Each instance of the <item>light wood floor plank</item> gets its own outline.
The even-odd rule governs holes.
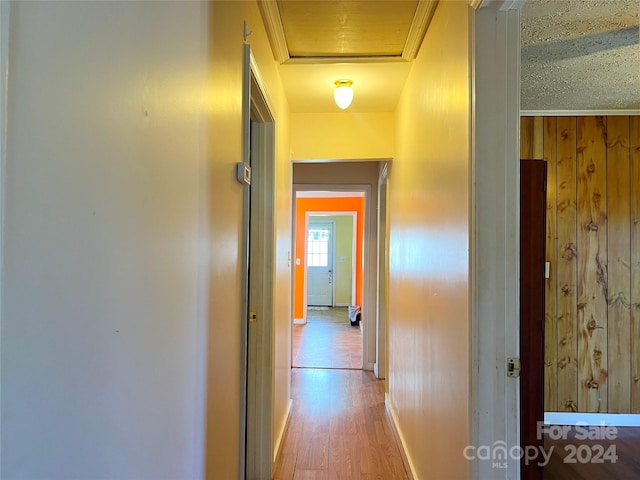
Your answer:
[[[407,480],[407,476],[385,407],[383,384],[369,372],[358,370],[293,368],[292,375],[293,410],[289,427],[283,443],[282,452],[275,469],[274,480],[309,479],[366,479]]]

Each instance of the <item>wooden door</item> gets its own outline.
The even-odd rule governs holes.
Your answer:
[[[545,296],[545,252],[546,230],[546,176],[547,168],[545,160],[521,160],[520,231],[520,359],[521,363],[520,386],[520,405],[521,447],[536,446],[539,450],[543,445],[543,441],[537,437],[537,422],[543,421],[544,409],[544,318]],[[542,480],[542,470],[537,461],[526,461],[524,457],[521,461],[521,480]]]

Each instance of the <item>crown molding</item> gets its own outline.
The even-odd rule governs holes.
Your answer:
[[[636,116],[640,115],[640,109],[617,109],[619,110],[612,109],[608,110],[603,109],[599,110],[520,110],[520,116],[525,117],[537,116],[542,117],[580,116]]]
[[[289,60],[290,57],[283,27],[276,0],[258,0],[258,4],[263,20],[264,24],[274,57],[277,62],[281,64]]]
[[[287,65],[302,64],[348,64],[371,63],[406,63],[407,61],[401,56],[375,56],[365,57],[367,56],[355,57],[346,56],[344,57],[292,57],[282,63]]]
[[[402,53],[402,58],[407,61],[411,61],[415,59],[438,4],[438,0],[419,0],[414,17],[412,21]]]
[[[477,10],[481,8],[491,8],[500,11],[518,10],[523,6],[526,0],[469,0],[469,4],[473,9]]]

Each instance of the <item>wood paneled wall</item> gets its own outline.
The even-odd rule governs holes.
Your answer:
[[[548,163],[546,252],[551,265],[550,278],[546,280],[545,331],[545,411],[640,413],[640,116],[588,117],[522,117],[521,122],[521,158],[544,158]]]

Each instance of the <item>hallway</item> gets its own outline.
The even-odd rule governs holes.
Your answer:
[[[347,308],[315,307],[309,307],[307,314],[307,323],[303,325],[293,325],[292,366],[303,368],[334,368],[361,369],[363,365],[362,352],[362,339],[361,328],[350,324]]]
[[[274,480],[324,479],[345,478],[399,480],[407,479],[399,448],[385,407],[383,382],[376,380],[371,372],[352,370],[293,368],[292,373],[292,392],[293,404],[291,418],[275,471]]]

